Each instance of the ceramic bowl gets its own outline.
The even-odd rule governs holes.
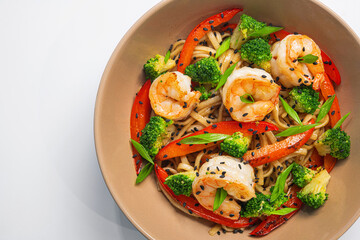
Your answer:
[[[332,178],[328,188],[329,198],[325,205],[316,211],[302,210],[284,225],[261,239],[337,239],[353,224],[360,214],[360,188],[356,185],[360,170],[360,151],[359,126],[355,121],[359,119],[360,89],[360,70],[357,59],[360,59],[360,48],[359,39],[345,22],[338,16],[319,2],[307,0],[278,0],[274,1],[260,0],[165,0],[146,13],[127,33],[117,46],[109,61],[102,78],[97,97],[95,116],[95,135],[97,155],[103,175],[110,192],[121,209],[128,218],[147,238],[161,240],[174,239],[209,239],[208,230],[212,223],[185,215],[171,205],[163,194],[157,190],[153,174],[139,185],[134,185],[136,177],[129,140],[130,136],[129,128],[130,112],[135,94],[144,82],[145,78],[142,69],[144,62],[153,55],[166,52],[170,44],[180,38],[186,38],[189,32],[200,22],[210,16],[228,8],[239,7],[244,8],[244,12],[260,20],[277,25],[285,26],[287,31],[294,31],[308,35],[315,40],[336,64],[342,77],[342,84],[336,88],[343,114],[352,111],[350,119],[344,127],[351,136],[352,142],[352,152],[349,158],[339,162],[331,173]],[[217,239],[253,239],[247,234],[233,234],[220,235]]]

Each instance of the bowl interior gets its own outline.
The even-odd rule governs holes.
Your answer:
[[[282,227],[262,239],[288,239],[290,235],[292,239],[337,239],[359,216],[360,202],[356,200],[360,197],[360,189],[353,187],[354,178],[360,170],[360,152],[355,150],[359,147],[359,127],[354,123],[359,116],[360,93],[360,83],[357,79],[360,74],[356,59],[360,58],[360,45],[356,36],[343,21],[327,8],[317,2],[306,0],[289,1],[285,0],[272,1],[260,0],[204,0],[169,0],[160,3],[141,18],[129,31],[116,48],[105,70],[98,93],[95,116],[95,136],[97,152],[100,166],[109,189],[115,200],[132,223],[146,236],[153,239],[208,239],[207,232],[212,223],[186,215],[175,209],[157,189],[154,176],[147,178],[142,184],[135,186],[135,173],[129,141],[130,135],[129,128],[130,112],[135,94],[145,80],[142,69],[144,62],[150,57],[158,53],[165,54],[169,45],[179,38],[184,39],[194,26],[211,15],[232,7],[244,7],[244,12],[260,20],[277,25],[285,26],[286,30],[299,32],[308,35],[316,41],[319,45],[333,60],[339,69],[343,82],[336,88],[343,113],[353,112],[344,127],[352,138],[352,152],[349,158],[338,163],[333,171],[328,190],[330,196],[325,206],[315,211],[304,209]],[[234,234],[221,235],[221,239],[236,239],[240,236]],[[243,234],[242,239],[251,239],[247,234]]]

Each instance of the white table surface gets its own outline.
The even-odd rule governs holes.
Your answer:
[[[135,0],[131,1],[119,0],[63,0],[59,1],[49,0],[1,0],[0,5],[0,77],[2,85],[0,89],[0,144],[1,148],[0,193],[0,239],[145,239],[126,218],[113,200],[104,182],[98,165],[94,146],[93,131],[93,119],[95,99],[101,76],[108,60],[116,45],[133,23],[160,0]],[[352,0],[321,0],[342,17],[360,35],[360,27],[359,2]],[[360,219],[342,236],[341,240],[360,239]]]

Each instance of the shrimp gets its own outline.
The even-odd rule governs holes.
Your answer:
[[[222,96],[224,104],[233,119],[237,121],[243,122],[258,121],[263,119],[267,114],[271,112],[278,102],[279,100],[278,96],[280,91],[280,86],[275,83],[270,74],[263,70],[249,67],[243,67],[243,68],[236,70],[229,76],[225,85],[224,86]],[[246,103],[241,100],[240,96],[247,96],[249,93],[255,101],[252,103]]]
[[[305,35],[289,35],[280,41],[275,43],[272,47],[271,71],[272,75],[277,77],[284,87],[291,88],[295,86],[300,86],[301,84],[310,85],[313,83],[313,89],[318,90],[322,81],[325,79],[325,71],[321,55],[321,51],[319,47],[312,39]],[[298,61],[298,58],[311,54],[319,58],[313,63],[302,63]]]
[[[207,162],[203,164],[199,170],[199,175],[195,179],[192,186],[194,196],[204,208],[213,211],[213,205],[217,189],[222,188],[226,190],[228,194],[224,201],[214,213],[230,219],[237,220],[240,216],[241,206],[234,200],[247,201],[254,197],[255,197],[254,182],[254,169],[249,165],[239,161],[238,159],[230,156],[224,156],[216,155]]]
[[[176,72],[169,72],[162,75],[155,79],[150,88],[149,95],[150,101],[152,108],[156,114],[168,119],[179,120],[186,118],[200,101],[201,92],[197,91],[191,91],[191,78],[179,72],[175,71]]]

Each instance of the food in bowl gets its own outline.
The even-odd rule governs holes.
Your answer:
[[[341,118],[339,103],[331,81],[337,84],[341,83],[340,75],[334,63],[311,38],[303,34],[286,32],[283,28],[261,22],[243,13],[237,25],[229,22],[241,9],[236,8],[224,11],[205,20],[195,27],[185,40],[178,39],[164,56],[159,54],[149,59],[143,66],[147,80],[136,95],[131,114],[131,140],[133,144],[135,167],[138,176],[135,183],[140,184],[154,169],[161,190],[173,205],[188,214],[214,222],[215,226],[209,231],[210,235],[228,231],[239,233],[251,228],[253,237],[266,235],[284,223],[305,205],[315,209],[324,205],[328,197],[326,189],[330,179],[330,172],[338,159],[346,159],[350,153],[350,138],[341,127],[348,114]]]

